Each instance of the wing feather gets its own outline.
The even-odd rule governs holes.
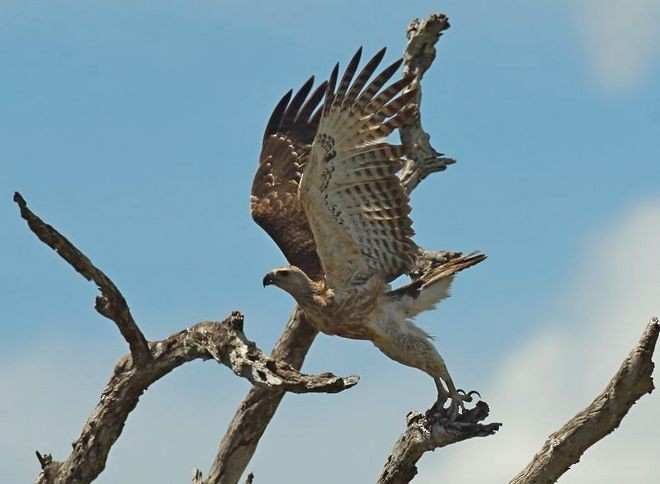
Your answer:
[[[397,60],[383,71],[362,91],[369,78],[373,75],[384,55],[384,50],[377,53],[360,72],[352,83],[362,53],[359,49],[348,66],[335,92],[339,67],[334,68],[329,80],[321,120],[302,179],[299,191],[301,202],[317,244],[317,250],[326,279],[333,288],[377,276],[388,281],[406,272],[411,268],[416,252],[416,246],[411,238],[413,234],[408,197],[396,175],[403,165],[401,158],[411,147],[389,144],[383,140],[405,120],[416,99],[416,89],[410,86],[412,78],[400,78],[381,91],[402,63]]]
[[[310,95],[315,79],[311,77],[294,95],[292,91],[287,92],[276,106],[266,126],[259,165],[253,181],[251,196],[251,213],[255,222],[263,228],[277,244],[289,262],[301,268],[313,279],[317,280],[323,277],[312,233],[298,198],[298,189],[304,167],[309,157],[312,141],[318,126],[321,111],[319,105],[325,93],[326,83],[319,85]]]

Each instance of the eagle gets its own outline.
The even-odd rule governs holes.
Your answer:
[[[434,309],[439,302],[449,296],[450,285],[456,273],[485,260],[485,255],[456,253],[401,288],[391,289],[389,283],[398,277],[411,272],[422,249],[414,243],[409,198],[397,174],[403,166],[403,159],[414,147],[386,142],[389,135],[408,121],[416,109],[417,89],[413,76],[402,76],[388,84],[401,65],[401,58],[375,74],[385,54],[385,48],[373,56],[356,75],[362,52],[361,47],[350,61],[338,83],[339,64],[335,65],[328,80],[313,90],[313,76],[295,93],[288,91],[276,106],[266,126],[261,153],[251,192],[251,215],[279,246],[289,263],[266,274],[262,285],[274,285],[288,292],[303,310],[309,322],[325,334],[370,341],[392,360],[425,371],[434,379],[441,405],[449,399],[449,413],[455,416],[472,397],[456,388],[444,362],[427,333],[415,325],[413,320],[421,312]]]

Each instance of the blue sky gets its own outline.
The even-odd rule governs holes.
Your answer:
[[[37,474],[36,448],[63,458],[95,402],[115,360],[127,349],[114,325],[93,311],[95,290],[27,230],[10,198],[17,189],[35,211],[67,236],[119,285],[148,339],[157,339],[204,319],[221,319],[236,308],[246,313],[246,334],[267,351],[277,338],[293,303],[285,292],[261,288],[261,276],[284,261],[276,246],[249,218],[248,196],[265,122],[280,95],[315,74],[323,79],[338,59],[343,65],[361,44],[367,53],[388,46],[387,60],[398,58],[405,45],[404,31],[411,19],[442,10],[453,25],[438,43],[438,58],[423,82],[423,121],[436,147],[459,162],[424,182],[412,197],[415,238],[423,247],[485,251],[490,259],[458,277],[452,299],[419,321],[433,335],[459,387],[494,390],[505,368],[521,368],[526,349],[542,345],[552,361],[569,342],[591,345],[590,316],[620,314],[611,304],[630,300],[621,316],[631,327],[624,345],[602,367],[616,367],[652,312],[659,312],[658,292],[639,290],[659,287],[660,259],[653,250],[660,207],[660,37],[658,0],[553,2],[359,2],[151,1],[133,2],[65,1],[54,3],[3,0],[0,15],[0,264],[1,385],[8,396],[0,405],[1,432],[0,475],[6,482],[24,482]],[[315,343],[305,369],[363,376],[359,386],[340,395],[288,397],[250,468],[274,482],[304,482],[320,460],[303,443],[322,440],[333,458],[347,461],[357,483],[369,481],[378,471],[409,409],[428,407],[435,389],[426,376],[394,364],[368,344],[323,336]],[[218,440],[248,385],[208,362],[184,368],[152,387],[130,420],[99,482],[132,482],[122,470],[139,465],[136,456],[164,467],[159,483],[186,480],[193,465],[208,469]],[[278,458],[284,446],[310,455],[294,477]],[[503,397],[500,410],[485,391],[496,420],[523,410]],[[604,372],[593,391],[566,408],[566,417],[586,405],[612,372]],[[531,454],[559,420],[559,412],[529,440]],[[438,451],[423,461],[430,480],[436,462],[446,466],[446,457]],[[377,407],[368,423],[354,408]],[[163,431],[166,417],[181,423],[181,427]],[[368,439],[355,449],[345,444],[360,437]],[[183,438],[197,441],[182,450]],[[339,478],[328,469],[327,483]],[[489,453],[487,439],[478,448]],[[518,468],[501,470],[510,477]]]

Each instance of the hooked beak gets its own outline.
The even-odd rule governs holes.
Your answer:
[[[268,285],[272,285],[274,282],[273,274],[271,273],[269,273],[265,275],[262,282],[263,282],[263,287],[265,287]]]

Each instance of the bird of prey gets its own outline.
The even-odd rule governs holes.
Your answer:
[[[251,209],[253,218],[278,244],[290,264],[267,273],[263,285],[276,285],[291,294],[305,313],[309,322],[326,334],[370,341],[394,361],[420,369],[434,378],[440,403],[450,399],[450,410],[454,415],[470,397],[457,390],[442,359],[427,334],[412,321],[421,312],[435,308],[437,303],[447,297],[454,274],[483,260],[482,254],[458,255],[430,270],[414,281],[395,290],[390,289],[389,282],[411,270],[421,249],[414,243],[408,196],[396,174],[403,166],[402,158],[414,147],[387,143],[386,138],[404,123],[415,108],[416,90],[412,77],[401,77],[384,88],[402,63],[400,59],[384,69],[369,82],[384,56],[385,48],[372,57],[355,77],[362,53],[360,48],[349,63],[338,85],[338,63],[328,79],[312,92],[314,77],[310,78],[295,95],[290,90],[277,105],[266,127],[258,169],[252,186]]]

